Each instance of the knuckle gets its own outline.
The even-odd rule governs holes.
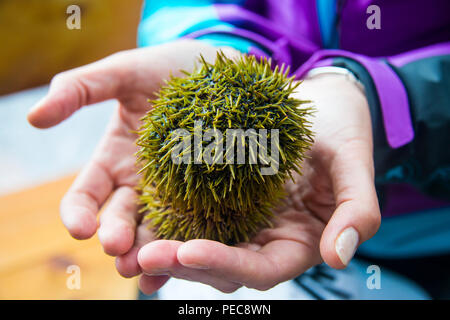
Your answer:
[[[128,61],[133,60],[133,55],[135,55],[135,49],[133,50],[124,50],[116,52],[110,55],[103,60],[106,61],[119,63],[122,63]]]
[[[61,84],[65,82],[66,82],[68,77],[67,72],[62,72],[57,74],[52,78],[51,83],[51,85],[56,85]]]
[[[381,216],[379,212],[372,212],[369,217],[370,217],[369,220],[370,223],[373,228],[374,231],[372,232],[374,233],[377,231],[381,224]]]
[[[379,210],[375,208],[371,209],[373,210],[365,210],[362,214],[363,218],[364,216],[365,222],[366,230],[368,238],[372,237],[377,231],[381,224],[381,216]]]

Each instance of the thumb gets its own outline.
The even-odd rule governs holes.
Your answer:
[[[97,62],[61,73],[55,76],[50,83],[50,89],[46,96],[31,109],[27,116],[29,123],[38,128],[49,128],[59,123],[67,118],[83,106],[103,101],[108,99],[119,98],[121,94],[132,84],[136,76],[135,68],[130,67],[130,57],[131,53],[128,51],[124,51],[112,55]]]
[[[336,204],[336,208],[322,235],[320,249],[322,257],[327,264],[334,268],[343,268],[348,265],[359,245],[373,236],[380,226],[381,218],[374,182],[374,173],[371,146],[359,141],[342,148],[332,161],[330,171]]]
[[[158,90],[163,79],[167,78],[172,70],[174,75],[181,75],[180,69],[187,70],[192,69],[196,58],[200,52],[210,61],[215,59],[217,48],[196,40],[181,40],[159,46],[142,48],[124,51],[114,54],[97,62],[56,75],[51,82],[49,93],[28,113],[28,121],[34,126],[40,128],[46,128],[54,126],[67,118],[83,106],[111,99],[127,100],[131,94],[141,93],[144,102]],[[230,57],[239,55],[238,51],[228,47],[219,48]],[[140,111],[144,111],[137,106],[132,106]],[[145,103],[145,108],[149,107]]]

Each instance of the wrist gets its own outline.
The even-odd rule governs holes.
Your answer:
[[[345,68],[333,66],[327,66],[325,67],[320,67],[311,69],[306,75],[306,79],[323,78],[329,81],[336,81],[338,82],[345,81],[352,84],[365,95],[365,90],[364,86],[351,71]]]
[[[312,75],[305,78],[300,88],[302,87],[306,98],[313,100],[332,99],[336,99],[340,100],[344,99],[353,103],[358,103],[367,104],[367,100],[364,87],[353,75],[353,77],[346,73],[330,72],[326,72],[312,73]],[[298,91],[302,96],[302,89]]]

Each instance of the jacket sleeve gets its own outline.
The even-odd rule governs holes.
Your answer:
[[[141,22],[138,29],[138,46],[150,46],[172,41],[181,38],[193,38],[205,41],[216,46],[230,46],[245,53],[265,51],[255,39],[261,39],[263,38],[259,33],[250,31],[248,28],[239,28],[238,25],[243,21],[239,21],[234,17],[229,16],[234,13],[244,11],[249,15],[257,16],[251,10],[256,10],[256,6],[245,8],[242,4],[247,1],[239,0],[231,0],[225,1],[215,0],[166,0],[164,1],[145,1],[143,9]]]
[[[277,63],[291,65],[296,61],[303,61],[320,47],[309,39],[298,36],[296,40],[291,37],[288,41],[285,32],[278,25],[263,15],[265,1],[261,0],[166,0],[164,1],[146,1],[142,13],[142,18],[138,30],[138,46],[149,46],[171,41],[181,38],[191,38],[206,41],[215,46],[230,46],[242,52],[258,56],[269,56]],[[301,53],[292,58],[292,51],[294,46]]]
[[[332,65],[347,68],[363,83],[370,108],[374,141],[374,156],[377,185],[393,183],[407,183],[413,185],[426,194],[443,199],[450,200],[450,41],[385,58],[374,58],[339,50],[323,50],[316,53],[296,71],[300,77],[310,68],[320,65]]]

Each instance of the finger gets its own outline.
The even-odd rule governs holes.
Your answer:
[[[270,242],[263,247],[257,252],[237,247],[231,247],[218,242],[207,240],[192,240],[183,244],[178,251],[178,259],[182,265],[192,268],[207,269],[210,274],[235,283],[239,283],[248,287],[260,290],[266,290],[281,282],[291,279],[302,273],[315,264],[319,263],[318,255],[313,248],[310,248],[296,241],[286,240],[278,240]]]
[[[137,195],[133,188],[126,186],[121,186],[114,193],[106,208],[100,216],[100,226],[98,232],[98,236],[105,252],[110,255],[115,256],[125,254],[133,245],[135,236],[136,220],[138,207],[137,200]]]
[[[28,121],[34,126],[40,128],[46,128],[54,126],[67,118],[77,110],[83,106],[114,98],[120,97],[124,91],[131,89],[136,77],[136,68],[130,64],[136,59],[130,59],[133,51],[125,51],[106,58],[94,63],[61,73],[55,76],[50,83],[50,89],[46,96],[31,109],[28,115]]]
[[[60,212],[63,223],[73,237],[77,239],[86,239],[91,237],[96,232],[97,226],[97,221],[96,216],[101,206],[106,200],[113,189],[113,180],[108,170],[97,161],[92,160],[82,171],[78,176],[73,184],[61,201]]]
[[[333,162],[331,170],[332,181],[336,203],[336,208],[323,233],[320,245],[322,257],[327,264],[335,268],[343,268],[349,263],[359,245],[373,236],[379,228],[381,217],[374,182],[374,173],[371,149],[370,145],[362,143],[356,143],[337,154]]]
[[[141,269],[137,262],[137,256],[140,248],[133,246],[129,251],[122,255],[116,257],[115,264],[116,268],[120,275],[126,278],[131,278],[136,276],[142,273]]]
[[[138,254],[138,262],[142,269],[144,273],[150,275],[154,275],[162,273],[166,273],[167,274],[175,268],[178,267],[178,262],[176,257],[176,253],[179,247],[182,243],[181,241],[169,240],[157,240],[147,244],[141,248]]]
[[[147,224],[140,224],[136,230],[136,235],[133,247],[129,251],[124,254],[117,257],[116,260],[116,268],[121,275],[126,278],[130,278],[138,275],[142,272],[141,268],[138,263],[137,257],[140,248],[146,244],[154,240],[154,234],[148,229]]]
[[[170,278],[169,276],[153,276],[143,275],[139,278],[139,282],[138,285],[140,289],[143,293],[148,295],[153,293],[162,287]]]
[[[71,187],[61,201],[60,211],[62,220],[71,235],[77,239],[86,239],[91,237],[95,232],[97,228],[96,216],[102,206],[116,186],[134,186],[137,182],[137,177],[134,170],[134,164],[135,160],[132,155],[136,152],[136,147],[133,143],[134,137],[125,135],[127,129],[122,125],[118,119],[120,117],[119,112],[115,112],[105,134],[96,149],[94,156],[80,173]]]
[[[196,268],[187,267],[180,264],[177,258],[177,254],[178,248],[184,243],[180,241],[168,240],[158,240],[148,244],[141,248],[138,254],[138,262],[142,269],[144,274],[151,275],[169,275],[176,278],[199,282],[213,287],[223,292],[230,293],[236,290],[240,287],[240,284],[231,282],[221,277],[217,277],[209,273],[209,270],[199,270]]]
[[[162,45],[119,52],[97,62],[58,74],[51,82],[48,94],[31,109],[28,115],[28,121],[34,126],[41,128],[51,127],[61,122],[83,106],[114,98],[121,100],[128,100],[132,91],[136,102],[136,93],[143,95],[137,100],[146,101],[160,87],[162,80],[166,78],[172,70],[174,75],[181,74],[180,69],[191,70],[195,62],[195,58],[201,52],[208,61],[213,61],[216,56],[217,48],[197,40],[189,40],[185,39]],[[221,49],[230,57],[240,55],[238,51],[228,46]],[[183,51],[183,56],[177,53]]]

